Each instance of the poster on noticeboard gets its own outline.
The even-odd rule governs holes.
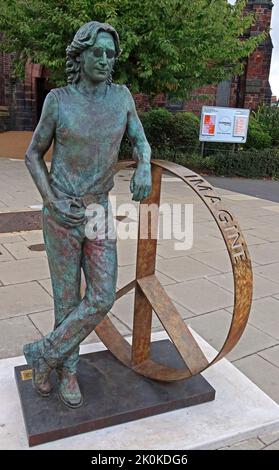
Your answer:
[[[202,110],[200,130],[200,141],[205,142],[216,142],[239,143],[245,143],[247,139],[247,135],[250,111],[249,109],[236,108],[203,106]]]

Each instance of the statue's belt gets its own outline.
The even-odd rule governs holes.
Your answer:
[[[86,193],[86,194],[82,196],[79,198],[77,199],[81,199],[82,202],[85,207],[93,203],[96,203],[101,204],[107,202],[108,198],[108,193],[102,193],[96,194],[90,193]]]
[[[82,206],[86,207],[91,204],[95,203],[100,204],[106,203],[108,200],[108,193],[96,193],[98,194],[92,193],[87,193],[81,196],[77,196],[69,195],[66,193],[55,187],[52,187],[53,190],[56,196],[60,199],[66,199],[73,200],[78,203],[82,208]]]

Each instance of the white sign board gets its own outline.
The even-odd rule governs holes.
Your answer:
[[[238,108],[220,107],[203,106],[200,127],[200,141],[207,142],[205,141],[235,143],[245,143],[247,138],[247,134],[250,110]]]

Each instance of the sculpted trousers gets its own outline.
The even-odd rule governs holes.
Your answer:
[[[117,274],[117,250],[115,239],[104,239],[90,240],[85,235],[84,225],[73,228],[68,228],[57,222],[51,215],[48,209],[44,207],[43,212],[43,234],[49,263],[54,299],[55,320],[54,331],[45,336],[40,342],[43,355],[50,366],[65,368],[74,373],[77,367],[79,356],[79,345],[106,315],[114,303],[115,297]],[[81,273],[82,268],[86,282],[86,291],[82,300],[80,295]]]

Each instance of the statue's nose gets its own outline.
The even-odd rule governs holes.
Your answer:
[[[99,65],[104,66],[104,68],[107,64],[107,60],[106,59],[102,59],[99,61]]]

